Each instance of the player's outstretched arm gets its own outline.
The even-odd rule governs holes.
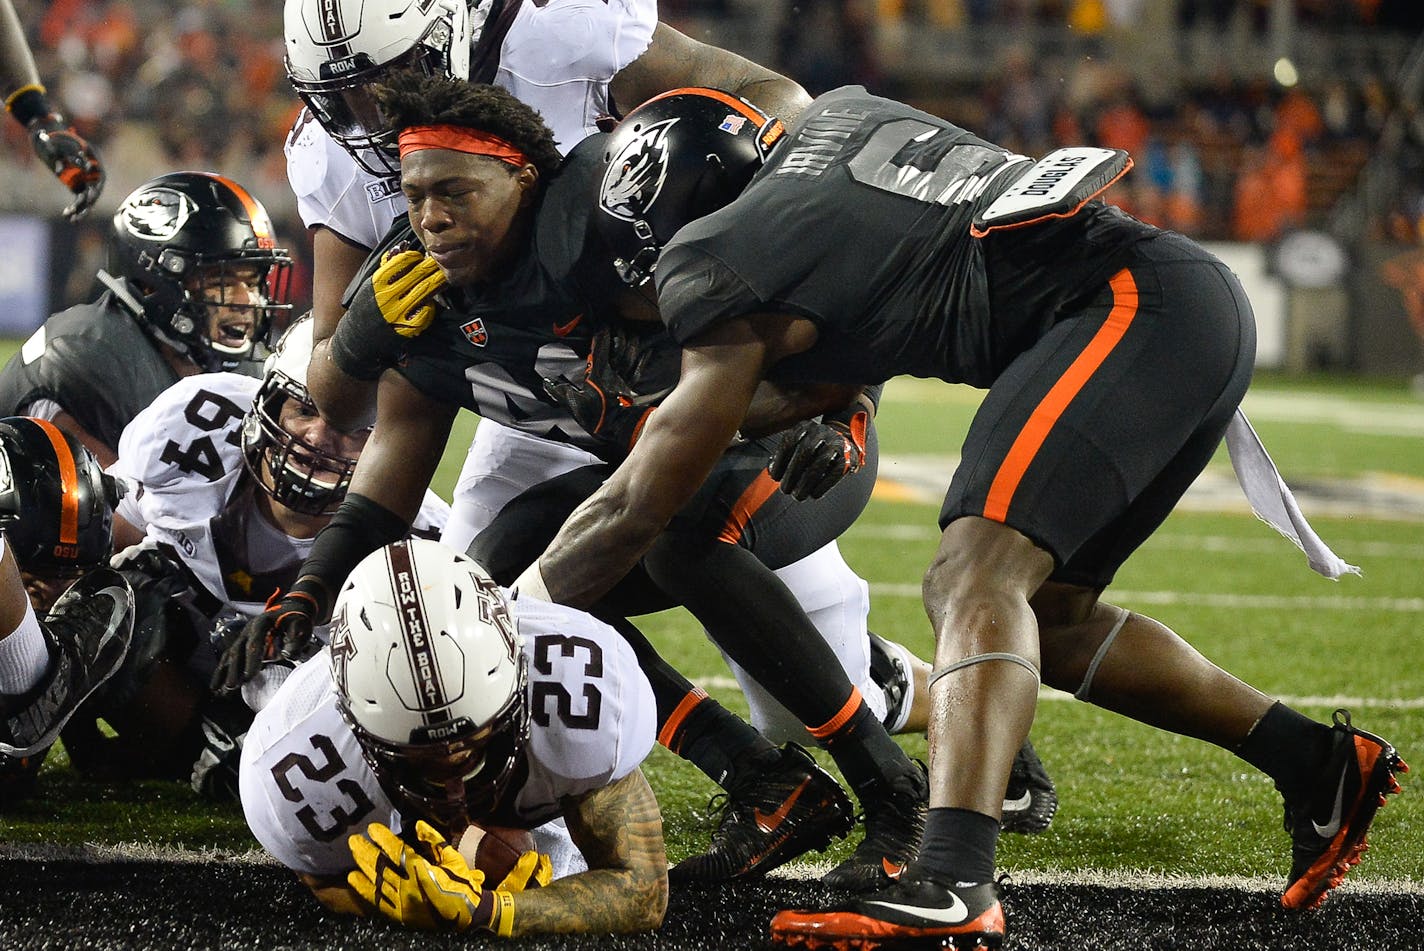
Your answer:
[[[650,46],[639,58],[615,75],[610,84],[610,92],[617,108],[625,113],[650,98],[668,90],[688,86],[703,86],[721,89],[748,100],[768,115],[777,117],[788,123],[811,102],[811,97],[801,86],[784,76],[732,52],[695,40],[660,22],[655,30]]]
[[[569,808],[564,816],[571,836],[589,863],[588,871],[556,880],[546,887],[522,891],[516,899],[513,935],[574,932],[617,933],[655,929],[661,925],[668,901],[667,862],[658,803],[641,770],[637,770],[607,787],[586,794]]]

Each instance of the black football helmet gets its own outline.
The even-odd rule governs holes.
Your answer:
[[[45,420],[27,417],[0,418],[0,527],[23,570],[34,572],[84,570],[106,563],[112,548],[112,513],[123,493],[122,483],[105,473],[94,455],[74,436]]]
[[[270,218],[261,203],[237,182],[215,173],[185,171],[166,174],[145,183],[125,198],[114,217],[109,250],[109,270],[124,280],[142,310],[136,317],[160,340],[188,356],[204,370],[231,369],[252,355],[254,343],[265,340],[274,318],[291,309],[288,301],[291,258],[286,250],[277,247]],[[225,301],[225,290],[238,274],[247,280],[256,303]],[[216,340],[209,335],[210,314],[216,311],[221,322]],[[220,289],[213,298],[205,292]]]
[[[683,225],[720,209],[736,198],[760,169],[773,146],[785,135],[785,126],[742,99],[716,89],[691,86],[661,94],[631,111],[611,133],[604,151],[605,169],[599,193],[598,227],[615,256],[615,265],[624,282],[636,287],[650,279],[660,250]]]

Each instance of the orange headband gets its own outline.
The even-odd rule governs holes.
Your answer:
[[[479,155],[487,155],[516,166],[528,164],[526,156],[507,141],[493,135],[454,125],[409,126],[398,133],[399,154],[402,158],[412,152],[428,149],[445,149]]]

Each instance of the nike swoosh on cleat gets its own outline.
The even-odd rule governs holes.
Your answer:
[[[893,880],[898,880],[903,874],[908,865],[901,863],[894,863],[887,857],[882,857],[882,869],[889,878]]]
[[[1032,802],[1032,794],[1026,791],[1023,795],[1016,799],[1004,799],[1002,805],[1003,812],[1017,812],[1029,808]]]
[[[775,811],[769,814],[763,812],[759,809],[753,810],[753,815],[756,825],[763,833],[771,834],[780,826],[810,782],[811,777],[807,776]]]
[[[933,922],[948,924],[960,924],[968,919],[968,908],[955,892],[950,891],[952,902],[948,908],[928,908],[878,900],[866,900],[863,904],[879,906],[887,909],[917,916]]]
[[[568,336],[578,326],[582,319],[583,314],[579,314],[563,325],[555,324],[551,327],[555,335],[560,338]]]
[[[108,624],[104,633],[97,644],[95,652],[96,655],[106,647],[111,641],[117,639],[122,626],[123,614],[119,614],[117,621]],[[121,604],[126,593],[120,588],[115,586],[102,589],[98,592],[99,595],[108,594]]]
[[[1341,824],[1344,789],[1348,774],[1343,771],[1341,777],[1330,821],[1324,825],[1317,823],[1312,819],[1312,824],[1317,835],[1327,839],[1332,838],[1339,830]]]

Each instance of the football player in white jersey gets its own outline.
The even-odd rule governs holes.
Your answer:
[[[118,668],[128,648],[133,622],[133,596],[122,576],[105,565],[112,543],[112,510],[121,489],[77,438],[41,418],[13,417],[0,419],[0,810],[34,792],[37,773],[49,749],[79,705]],[[70,587],[55,602],[41,621],[25,587],[35,578]]]
[[[330,646],[295,671],[255,720],[242,753],[241,800],[250,828],[267,850],[299,875],[324,905],[339,912],[374,914],[427,930],[482,930],[506,937],[549,932],[625,932],[657,928],[667,907],[667,868],[659,807],[639,767],[654,743],[653,692],[630,647],[616,631],[585,613],[527,598],[509,599],[473,560],[437,542],[411,539],[386,546],[362,559],[337,596]],[[592,868],[552,880],[547,858],[527,851],[503,882],[486,881],[453,846],[472,823],[532,829],[561,814]]]
[[[245,694],[247,704],[210,698],[206,686],[217,660],[216,631],[262,611],[268,599],[291,586],[314,538],[340,503],[368,434],[342,434],[323,422],[306,396],[305,373],[311,350],[311,319],[304,316],[287,329],[259,379],[236,373],[208,373],[183,378],[162,393],[126,427],[119,441],[119,457],[109,471],[132,487],[117,507],[117,518],[142,534],[142,541],[118,554],[114,562],[133,586],[138,606],[136,646],[122,670],[96,697],[95,708],[119,732],[118,746],[106,752],[91,741],[87,768],[188,779],[200,793],[229,794],[238,741],[255,705],[280,682],[269,676],[256,681]],[[449,506],[427,491],[412,534],[436,537]]]

